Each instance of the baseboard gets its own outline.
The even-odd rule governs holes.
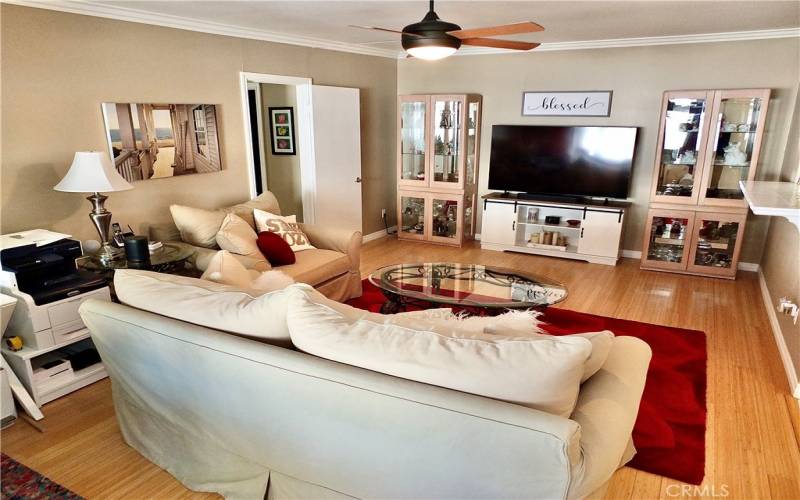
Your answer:
[[[365,243],[387,236],[388,234],[386,228],[378,231],[362,236],[362,242]],[[389,226],[389,232],[396,230],[397,226]]]
[[[637,260],[641,259],[641,251],[631,250],[622,250],[622,257],[625,258],[637,259]]]
[[[791,393],[794,398],[800,399],[800,383],[798,379],[798,375],[793,364],[779,324],[776,311],[776,307],[772,304],[772,300],[762,271],[758,269],[758,277],[763,300],[769,319],[774,338],[787,376]]]

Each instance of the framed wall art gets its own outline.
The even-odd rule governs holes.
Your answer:
[[[294,122],[292,107],[268,107],[269,114],[271,141],[272,155],[296,155]]]
[[[213,104],[126,103],[125,103],[106,102],[102,104],[108,148],[116,170],[129,182],[194,174],[218,172],[222,170],[217,106]]]

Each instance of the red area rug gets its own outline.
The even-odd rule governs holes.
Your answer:
[[[605,330],[611,330],[615,335],[637,337],[648,343],[653,353],[637,421],[633,430],[633,440],[638,452],[628,465],[637,469],[693,484],[700,484],[704,476],[706,415],[706,338],[703,332],[611,318],[549,307],[540,319],[548,323],[542,327],[550,334],[558,335]],[[351,306],[378,313],[385,299],[378,288],[364,279],[362,296],[348,301]]]
[[[47,499],[70,500],[82,500],[82,497],[33,470],[2,453],[1,458],[0,470],[2,474],[1,498],[5,500],[42,500]]]

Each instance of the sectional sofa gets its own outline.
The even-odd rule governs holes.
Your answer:
[[[572,414],[562,417],[526,406],[406,379],[300,352],[283,333],[295,318],[290,299],[298,294],[340,313],[347,321],[365,319],[379,327],[382,317],[330,301],[305,285],[295,285],[266,297],[252,297],[224,285],[188,278],[129,271],[117,273],[117,293],[124,304],[96,301],[85,302],[80,312],[105,363],[111,379],[117,416],[125,441],[192,490],[217,492],[229,498],[549,498],[569,499],[602,497],[610,477],[635,454],[631,438],[650,358],[649,346],[635,338],[615,337],[602,367],[580,386]]]

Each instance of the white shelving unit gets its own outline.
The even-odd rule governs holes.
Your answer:
[[[48,353],[82,342],[91,342],[89,330],[84,328],[71,335],[69,341],[41,349],[26,347],[18,351],[12,351],[3,346],[2,353],[6,361],[12,368],[23,385],[28,391],[36,404],[39,408],[46,403],[65,395],[78,389],[107,377],[107,373],[103,364],[99,362],[79,370],[74,371],[71,377],[46,385],[35,383],[33,374],[35,359]]]
[[[517,252],[578,260],[615,266],[621,254],[622,230],[629,202],[598,202],[587,200],[578,203],[519,198],[515,196],[494,193],[483,196],[483,213],[481,235],[481,247],[485,249]],[[567,243],[561,247],[529,243],[531,233],[550,231],[560,233]],[[558,216],[562,220],[557,224],[549,224],[544,221],[547,216]],[[580,221],[574,225],[567,224],[568,220]],[[535,217],[528,216],[535,211]]]

